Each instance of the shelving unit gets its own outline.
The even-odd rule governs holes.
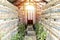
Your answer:
[[[42,11],[44,12],[41,16],[41,21],[40,21],[44,26],[45,30],[46,28],[47,34],[48,32],[47,39],[45,40],[60,40],[60,20],[59,22],[60,18],[60,4],[58,4],[54,6],[45,10]]]
[[[2,0],[4,1],[0,1],[0,40],[10,40],[12,36],[14,36],[18,31],[17,32],[18,26],[17,27],[18,23],[18,8],[14,6],[6,0]]]

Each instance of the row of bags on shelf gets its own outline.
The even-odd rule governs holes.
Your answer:
[[[9,2],[7,1],[9,0],[0,0],[0,5],[2,5],[11,9],[14,11],[17,11],[19,9],[17,7],[13,5]]]
[[[59,40],[60,38],[60,32],[58,28],[59,27],[55,25],[57,24],[54,24],[47,20],[43,20],[39,22],[43,23],[41,24],[44,25],[44,29],[47,33],[47,35],[46,40]]]
[[[44,26],[44,27],[46,30],[48,35],[47,36],[47,40],[60,40],[60,4],[56,4],[58,5],[52,7],[45,10],[44,11],[44,12],[41,16],[41,22]]]
[[[14,20],[6,21],[2,23],[0,23],[0,37],[4,37],[6,34],[6,37],[8,33],[9,33],[14,29],[18,27],[17,24],[18,26],[18,19],[16,19]]]
[[[60,12],[60,4],[58,4],[54,6],[47,9],[43,10],[45,12],[42,12],[46,14],[49,13],[55,13]]]
[[[18,32],[16,27],[15,29],[14,29],[6,35],[5,36],[0,39],[2,40],[11,40],[13,36],[17,34]]]
[[[44,11],[44,13],[42,13],[41,18],[43,18],[47,20],[58,22],[60,22],[60,4],[57,5]]]
[[[17,27],[18,23],[18,8],[13,5],[6,0],[0,0],[0,40],[11,40],[11,37],[15,35],[18,31],[17,32],[18,25]],[[6,21],[4,21],[5,18]],[[13,19],[13,20],[12,21],[12,19]]]
[[[18,12],[16,11],[10,10],[10,8],[6,8],[5,6],[1,5],[0,6],[0,20],[3,19],[11,19],[18,18]]]

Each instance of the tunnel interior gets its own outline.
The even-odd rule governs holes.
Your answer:
[[[60,0],[0,0],[0,40],[60,40],[60,34],[59,36],[60,32],[59,29],[60,31]]]

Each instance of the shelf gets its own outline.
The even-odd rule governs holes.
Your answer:
[[[50,31],[48,32],[52,34],[58,39],[60,39],[60,37],[59,30],[58,32],[55,28],[51,27],[50,26],[43,23],[42,23],[47,30],[48,31]]]
[[[1,38],[1,40],[9,40],[9,37],[11,40],[11,37],[15,35],[17,32],[17,26],[16,28],[9,32],[8,34]],[[12,33],[15,32],[15,34]],[[7,37],[8,37],[8,38],[7,39]]]
[[[6,0],[2,0],[4,1],[0,1],[0,5],[3,5],[9,8],[14,10],[18,10],[18,8],[10,3]]]

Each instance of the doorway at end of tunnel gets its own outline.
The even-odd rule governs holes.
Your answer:
[[[29,25],[33,24],[33,20],[28,20],[27,24]]]

